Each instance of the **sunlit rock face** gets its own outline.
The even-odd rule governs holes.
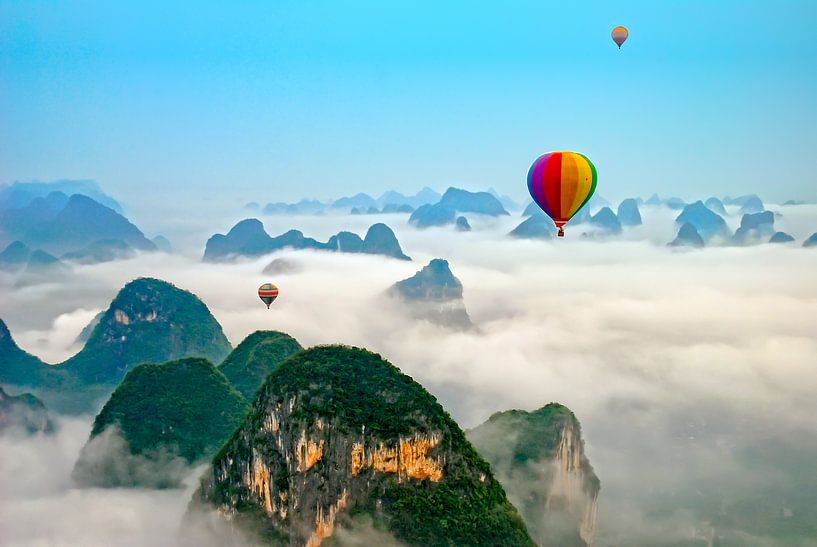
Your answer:
[[[581,546],[592,545],[595,538],[600,482],[586,456],[579,422],[569,409],[555,402],[532,412],[514,410],[495,414],[486,422],[468,433],[468,437],[483,457],[490,462],[497,478],[506,490],[511,501],[519,509],[534,540],[541,546]]]
[[[212,470],[205,476],[190,511],[216,513],[238,533],[256,535],[266,543],[316,546],[333,536],[339,527],[349,527],[353,516],[364,515],[404,544],[497,545],[532,545],[521,519],[487,465],[467,442],[462,431],[426,390],[375,354],[355,348],[330,346],[309,349],[293,356],[272,373],[259,392],[250,415],[214,459]]]

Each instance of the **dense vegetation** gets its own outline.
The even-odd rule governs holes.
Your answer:
[[[244,398],[211,363],[204,359],[190,358],[159,364],[143,364],[132,369],[114,392],[94,421],[91,437],[99,435],[108,425],[117,424],[133,455],[145,453],[163,446],[172,448],[188,461],[192,462],[213,454],[243,419],[249,407]]]
[[[574,414],[565,406],[554,402],[532,412],[513,410],[494,414],[483,424],[468,433],[468,438],[491,465],[498,479],[520,511],[530,532],[540,545],[550,547],[583,546],[587,544],[579,534],[588,505],[594,502],[600,487],[600,482],[583,452],[570,454],[579,457],[578,467],[571,472],[581,473],[583,494],[576,492],[563,492],[564,481],[557,483],[555,474],[563,471],[567,461],[556,462],[557,451],[565,431],[569,428],[580,445],[580,425]],[[573,450],[581,450],[580,446],[573,445]]]
[[[230,354],[218,368],[236,388],[249,400],[253,400],[256,393],[267,377],[274,370],[285,360],[302,349],[301,345],[293,338],[287,334],[275,331],[256,331],[244,339]]]
[[[8,328],[4,322],[0,319],[0,383],[5,385],[36,386],[42,381],[42,376],[48,366],[39,359],[21,349],[14,341]]]
[[[92,332],[84,348],[61,366],[83,383],[114,383],[119,381],[131,366],[146,362],[159,362],[186,357],[202,357],[218,363],[228,354],[231,348],[218,323],[210,313],[206,305],[193,294],[158,279],[140,278],[126,284],[116,297]]]
[[[238,473],[235,461],[250,461],[253,449],[271,454],[271,461],[284,461],[274,446],[261,446],[270,439],[262,432],[266,410],[293,399],[297,401],[287,419],[289,424],[310,424],[319,419],[330,424],[329,442],[349,447],[364,425],[367,438],[395,445],[398,438],[417,434],[438,435],[443,439],[429,454],[439,456],[444,466],[442,479],[438,482],[427,480],[399,481],[396,475],[381,473],[371,477],[338,476],[346,472],[335,462],[322,460],[312,469],[330,483],[346,482],[354,497],[347,515],[369,514],[378,526],[384,527],[406,544],[445,545],[532,545],[531,541],[518,514],[493,476],[489,466],[475,451],[459,427],[431,394],[378,355],[361,349],[338,346],[323,346],[296,353],[272,373],[260,391],[252,413],[215,458],[214,467],[220,468],[223,463]],[[241,502],[241,476],[234,475],[214,484],[209,496],[215,503],[233,503],[244,515],[256,513],[251,503]],[[285,471],[275,478],[277,488],[298,488]]]

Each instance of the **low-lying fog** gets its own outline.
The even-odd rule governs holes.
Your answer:
[[[372,256],[305,251],[286,251],[234,264],[204,264],[199,261],[207,235],[226,232],[237,219],[184,232],[172,243],[187,242],[177,255],[148,254],[129,260],[76,268],[73,276],[46,284],[4,289],[0,312],[21,347],[53,363],[78,350],[75,337],[97,312],[105,308],[123,284],[139,275],[161,278],[195,293],[206,303],[234,345],[255,329],[287,331],[305,345],[345,342],[379,352],[430,390],[465,429],[479,424],[494,412],[511,408],[533,409],[553,400],[571,407],[582,423],[589,458],[601,480],[599,545],[615,545],[711,537],[708,524],[742,504],[757,504],[782,519],[802,519],[801,508],[817,484],[817,362],[817,250],[801,248],[799,242],[817,229],[817,206],[784,207],[775,227],[798,237],[798,244],[674,251],[664,244],[674,237],[673,212],[660,208],[643,208],[646,224],[607,241],[582,238],[583,226],[572,227],[563,241],[519,241],[504,236],[521,220],[516,215],[497,220],[473,218],[470,234],[443,228],[419,231],[407,226],[407,215],[300,217],[262,217],[271,236],[293,227],[322,240],[342,229],[363,233],[370,224],[383,220],[393,228],[412,263]],[[76,490],[70,485],[69,470],[89,431],[90,420],[64,420],[56,438],[1,439],[0,539],[11,544],[156,545],[173,541],[173,531],[189,499],[189,491]],[[465,304],[478,331],[454,332],[410,320],[398,304],[382,296],[391,283],[410,276],[434,257],[446,258],[464,286]],[[301,264],[301,272],[267,278],[260,271],[275,256]],[[282,293],[269,311],[257,298],[256,289],[263,281],[275,281]],[[741,543],[767,545],[761,523]],[[168,224],[161,231],[174,238]]]

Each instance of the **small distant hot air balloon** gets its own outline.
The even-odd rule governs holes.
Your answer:
[[[623,26],[617,26],[611,31],[611,36],[613,40],[618,46],[619,50],[623,43],[627,40],[629,33],[627,28]]]
[[[564,237],[563,226],[588,202],[595,190],[597,183],[597,172],[591,161],[582,154],[564,151],[544,154],[534,161],[528,173],[528,189],[535,203],[551,218],[558,229],[558,237]]]
[[[273,301],[277,298],[278,294],[278,289],[274,284],[270,283],[264,283],[259,287],[258,291],[258,295],[261,300],[265,303],[268,309]]]

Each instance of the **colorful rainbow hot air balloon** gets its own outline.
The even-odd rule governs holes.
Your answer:
[[[620,50],[622,44],[627,40],[629,33],[627,28],[623,26],[617,26],[611,31],[611,36],[614,41],[618,46]]]
[[[258,295],[261,300],[265,303],[268,309],[273,301],[277,298],[278,294],[278,289],[274,284],[270,283],[264,283],[259,287],[258,291]]]
[[[595,190],[597,183],[597,173],[593,164],[584,155],[567,151],[547,153],[541,156],[532,164],[528,174],[528,189],[535,203],[551,218],[558,229],[558,237],[564,237],[563,226],[587,203]]]

